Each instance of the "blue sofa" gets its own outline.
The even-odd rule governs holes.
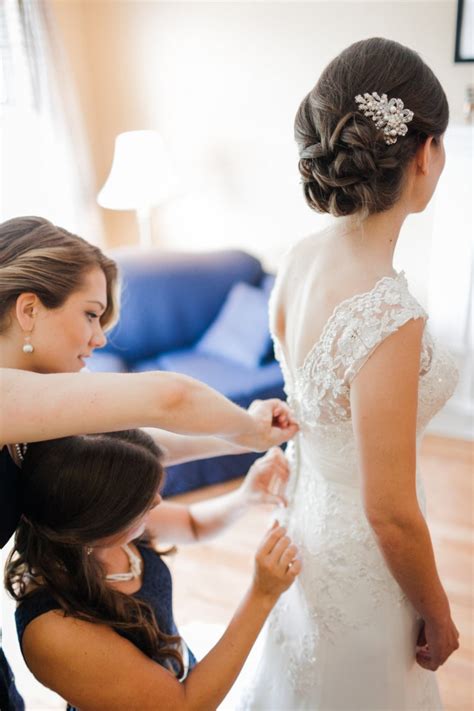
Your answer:
[[[256,398],[284,397],[281,371],[274,357],[268,327],[267,304],[274,277],[265,273],[258,259],[242,251],[230,250],[201,253],[178,253],[156,250],[149,252],[118,250],[111,254],[119,264],[123,285],[120,323],[109,333],[107,346],[90,359],[90,369],[94,371],[133,372],[148,370],[164,370],[184,373],[210,385],[245,408]],[[163,494],[167,496],[234,478],[245,473],[258,454],[220,457],[169,467]]]

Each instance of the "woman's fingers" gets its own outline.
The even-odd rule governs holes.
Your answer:
[[[439,665],[433,662],[433,660],[428,656],[422,655],[421,653],[416,655],[416,660],[419,665],[426,670],[435,671],[437,670]]]
[[[294,420],[286,404],[277,399],[269,399],[262,401],[258,400],[251,403],[248,409],[249,414],[256,420],[259,421],[260,434],[260,438],[250,446],[256,451],[260,451],[268,449],[272,446],[281,444],[292,438],[298,432],[298,426]],[[279,419],[284,412],[284,426],[282,426]]]
[[[275,521],[265,536],[263,541],[260,547],[259,553],[264,556],[268,556],[272,552],[277,542],[286,534],[286,529],[280,525],[277,521]]]
[[[290,544],[283,552],[278,563],[283,572],[287,572],[288,568],[292,566],[295,560],[297,553],[297,548],[294,544],[290,543]]]
[[[286,497],[283,493],[281,494],[276,494],[264,492],[261,496],[260,503],[288,507],[288,501]]]
[[[286,528],[280,525],[275,521],[265,537],[260,548],[260,554],[268,560],[269,565],[278,567],[281,572],[285,572],[297,563],[298,548],[291,540],[286,532]]]
[[[298,550],[296,545],[292,543],[291,539],[286,534],[277,539],[268,557],[271,564],[276,566],[281,575],[290,573],[295,576],[298,575],[301,569],[301,563],[297,558]]]
[[[295,559],[289,563],[286,569],[286,575],[293,578],[297,576],[301,571],[302,567],[302,563],[299,559]]]
[[[267,487],[266,488],[269,493],[279,493],[281,489],[284,489],[288,481],[289,477],[289,472],[284,466],[280,465],[276,465],[275,467],[272,467],[272,475]]]
[[[270,446],[282,444],[293,438],[297,433],[299,428],[297,424],[290,423],[287,427],[283,428],[276,426],[272,426],[270,434]]]
[[[272,404],[274,402],[273,413],[274,418],[279,418],[283,421],[284,420],[290,423],[295,421],[293,414],[290,408],[286,402],[276,400],[272,400]]]
[[[284,453],[280,447],[274,446],[269,450],[265,456],[273,466],[282,468],[284,470],[289,471],[289,464],[287,459]]]
[[[272,407],[273,421],[274,425],[284,429],[293,426],[297,426],[296,421],[287,403],[277,399],[272,399],[265,402],[270,402]]]
[[[297,549],[286,534],[286,529],[275,523],[267,533],[257,554],[254,577],[254,586],[262,593],[278,596],[290,587],[301,570],[301,564],[296,557]]]
[[[288,462],[285,456],[279,447],[273,447],[268,453],[256,461],[249,472],[248,485],[254,496],[258,496],[260,501],[268,503],[283,503],[285,506],[287,502],[284,493],[290,474]]]
[[[297,549],[287,534],[286,534],[277,540],[269,555],[269,559],[272,564],[277,566],[280,570],[280,572],[285,572],[289,564],[295,557],[297,553]],[[287,550],[291,548],[291,552],[289,554]]]

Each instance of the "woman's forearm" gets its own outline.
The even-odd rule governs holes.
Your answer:
[[[210,436],[180,435],[162,429],[154,428],[143,428],[154,440],[163,451],[163,466],[170,466],[182,463],[221,456],[245,453],[251,450],[234,444],[224,439],[217,437]]]
[[[212,537],[216,535],[239,518],[247,510],[247,501],[241,487],[227,494],[192,504],[189,507],[189,512],[196,540],[204,540]]]
[[[406,595],[422,618],[427,621],[441,621],[449,618],[450,612],[448,600],[438,575],[431,539],[424,516],[420,513],[406,517],[402,517],[396,522],[372,524],[373,529],[384,557],[393,575]]]
[[[240,437],[255,436],[257,427],[255,421],[247,412],[204,384],[179,374],[156,372],[132,374],[92,373],[40,374],[10,369],[0,369],[0,443],[44,440],[75,434],[111,431],[143,426],[157,427],[183,434],[212,434],[238,441]]]
[[[256,423],[247,411],[231,402],[227,398],[203,383],[192,378],[177,373],[167,373],[168,377],[173,377],[181,391],[179,401],[175,407],[167,411],[167,425],[162,425],[162,429],[167,429],[179,434],[196,435],[212,435],[228,439],[240,445],[240,438],[248,435],[253,437],[256,433]]]
[[[250,589],[237,610],[221,639],[199,663],[190,674],[184,683],[186,702],[186,708],[190,711],[211,711],[217,708],[232,687],[276,600],[277,599],[257,594],[254,589]]]

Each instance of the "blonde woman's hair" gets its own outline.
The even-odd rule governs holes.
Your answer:
[[[100,319],[103,328],[110,328],[118,317],[118,270],[115,262],[109,258],[96,246],[41,217],[28,216],[14,218],[0,224],[0,334],[9,328],[11,310],[20,294],[30,292],[35,293],[46,308],[54,309],[60,307],[72,293],[81,288],[85,274],[94,267],[101,268],[106,278],[107,302],[106,308]]]

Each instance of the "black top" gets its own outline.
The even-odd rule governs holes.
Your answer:
[[[172,602],[172,579],[169,569],[157,552],[144,545],[137,545],[143,560],[143,580],[141,588],[132,596],[150,604],[155,614],[158,625],[162,632],[173,635],[179,634],[173,617]],[[46,588],[42,588],[20,604],[15,612],[18,637],[21,649],[23,634],[28,624],[38,616],[55,609],[60,609],[59,605]],[[146,653],[133,631],[125,630],[115,630],[122,636],[126,638]],[[183,642],[183,658],[189,653],[189,670],[196,664],[196,658]],[[163,664],[162,660],[157,659],[156,662]],[[169,660],[172,665],[175,660]],[[186,665],[187,660],[183,659]]]
[[[20,478],[20,470],[11,457],[6,446],[0,451],[0,548],[3,548],[15,531],[20,519],[21,513]]]
[[[15,686],[13,674],[1,647],[0,648],[0,711],[24,711],[25,707],[22,699]]]
[[[7,446],[0,450],[0,549],[5,545],[16,530],[21,514],[19,483],[19,469],[11,458]],[[15,686],[13,674],[1,647],[0,648],[0,711],[23,711],[24,704]]]

